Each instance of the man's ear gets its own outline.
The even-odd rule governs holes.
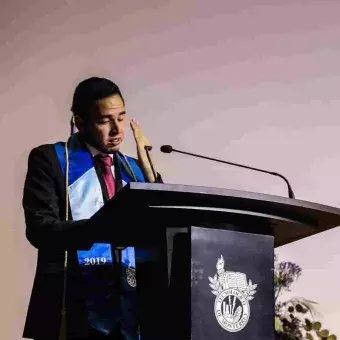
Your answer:
[[[80,133],[84,133],[85,131],[85,124],[84,120],[80,116],[76,115],[74,117],[74,123],[77,129]]]

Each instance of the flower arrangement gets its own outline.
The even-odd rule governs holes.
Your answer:
[[[300,266],[291,262],[279,262],[276,255],[275,258],[274,276],[275,298],[275,334],[277,340],[337,340],[336,335],[330,334],[329,330],[323,328],[320,322],[314,320],[315,312],[315,306],[316,302],[301,298],[293,298],[286,301],[279,301],[279,298],[284,291],[290,291],[291,286],[302,274],[302,270]]]

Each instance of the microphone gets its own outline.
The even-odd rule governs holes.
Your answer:
[[[164,145],[159,149],[164,153],[168,153],[175,152],[191,156],[209,160],[221,163],[230,165],[247,169],[255,171],[264,173],[278,177],[279,177],[285,181],[288,188],[288,194],[289,198],[294,199],[295,199],[295,196],[290,184],[286,177],[279,173],[265,170],[240,164],[232,162],[229,162],[213,158],[200,155],[179,150],[174,149],[171,145]]]
[[[146,152],[148,160],[152,170],[155,180],[156,183],[158,183],[158,179],[157,179],[158,177],[154,167],[153,163],[151,159],[149,151],[150,152],[152,150],[152,146],[145,146],[144,148]]]

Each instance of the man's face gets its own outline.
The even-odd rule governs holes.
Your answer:
[[[124,138],[125,124],[125,107],[122,98],[118,95],[112,95],[112,96],[99,100],[96,107],[91,114],[89,122],[84,123],[83,127],[78,128],[81,133],[85,134],[87,141],[101,152],[106,153],[113,153],[118,150]]]

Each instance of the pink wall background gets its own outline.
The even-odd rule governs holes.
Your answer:
[[[48,2],[41,0],[4,0],[0,14],[0,121],[0,145],[3,158],[1,182],[1,260],[9,275],[1,278],[1,330],[3,339],[20,340],[35,269],[36,252],[25,239],[21,200],[28,153],[34,145],[66,139],[68,134],[69,108],[74,87],[84,76],[99,75],[110,77],[120,85],[127,100],[128,113],[139,121],[154,146],[157,165],[167,182],[222,187],[286,195],[285,185],[279,179],[175,155],[162,155],[157,150],[161,144],[170,144],[178,148],[283,172],[290,179],[298,198],[340,207],[339,182],[340,156],[338,149],[340,121],[339,111],[340,61],[340,2],[333,0],[298,0],[180,1],[146,0],[141,2],[70,0]],[[335,230],[277,249],[281,260],[293,260],[302,265],[305,272],[291,294],[317,300],[323,323],[340,336],[340,296],[338,292],[340,281],[340,252],[338,244],[340,229]],[[126,152],[134,153],[134,144],[130,133],[123,148]]]

